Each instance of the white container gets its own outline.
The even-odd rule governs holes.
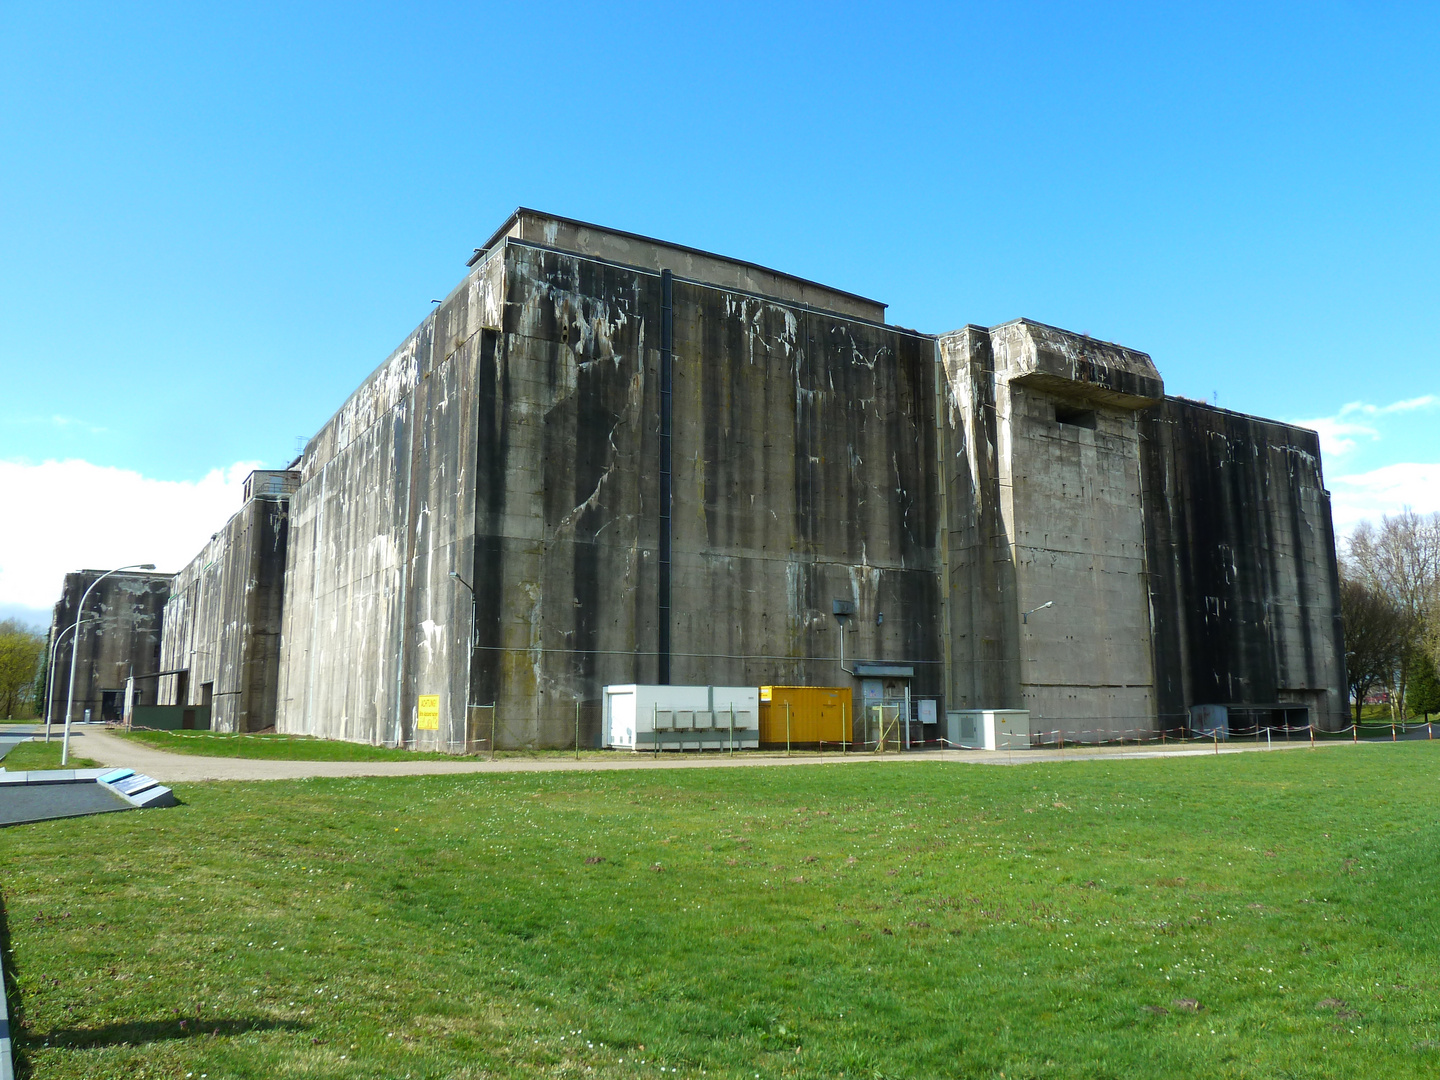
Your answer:
[[[624,684],[604,687],[603,742],[604,747],[645,751],[666,750],[730,749],[755,749],[759,741],[758,717],[759,687],[691,686],[671,686]]]
[[[1030,715],[1029,710],[953,710],[946,713],[946,739],[952,745],[988,750],[1027,749],[1031,748]]]

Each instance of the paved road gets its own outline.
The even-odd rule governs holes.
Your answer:
[[[716,754],[677,755],[615,754],[613,758],[574,760],[558,755],[529,758],[503,758],[496,762],[468,760],[446,761],[429,760],[362,762],[318,761],[288,761],[205,757],[165,752],[118,738],[97,727],[72,729],[72,753],[107,766],[127,767],[147,774],[167,784],[215,780],[257,780],[338,777],[696,768],[933,762],[937,761],[998,765],[1109,759],[1127,759],[1213,755],[1215,749],[1191,747],[1161,749],[1111,747],[1034,751],[924,751],[905,754],[785,755],[753,754],[732,758]],[[1265,752],[1265,745],[1233,745],[1219,747],[1220,754]],[[1274,744],[1275,750],[1308,748],[1308,743]],[[1350,743],[1321,743],[1330,748]]]

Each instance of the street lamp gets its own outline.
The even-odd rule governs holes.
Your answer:
[[[1052,607],[1054,603],[1053,601],[1047,601],[1047,602],[1035,608],[1028,611],[1022,612],[1022,623],[1028,623],[1028,615],[1044,609]]]
[[[470,645],[472,653],[474,648],[476,613],[476,600],[473,587],[457,572],[453,570],[449,572],[449,576],[454,579],[467,589],[471,596],[472,600],[471,622],[470,633]]]
[[[77,607],[75,622],[72,629],[74,633],[69,679],[69,685],[62,748],[61,766],[67,765],[75,678],[79,639],[78,630],[84,605],[91,591],[105,578],[122,571],[131,569],[154,570],[156,564],[130,564],[107,572],[101,575],[85,590]]]
[[[66,627],[56,635],[51,645],[47,677],[47,688],[45,702],[45,742],[50,742],[52,721],[55,667],[55,658],[58,653],[59,645],[64,638],[75,631],[75,625]],[[95,618],[82,620],[86,623],[100,620]]]

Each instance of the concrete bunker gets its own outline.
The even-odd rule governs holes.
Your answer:
[[[933,335],[885,324],[885,304],[752,263],[522,208],[477,249],[461,281],[347,399],[286,471],[259,473],[240,513],[178,577],[166,608],[160,701],[210,708],[217,731],[263,729],[431,750],[600,745],[608,735],[605,687],[839,687],[852,694],[851,736],[877,715],[902,747],[945,739],[951,712],[1027,713],[1031,740],[1093,741],[1186,731],[1195,706],[1303,705],[1321,729],[1345,724],[1343,656],[1330,511],[1314,432],[1169,396],[1148,354],[1025,319]]]

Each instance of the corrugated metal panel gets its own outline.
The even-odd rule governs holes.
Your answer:
[[[760,743],[776,745],[809,745],[853,743],[853,706],[851,689],[846,687],[785,686],[761,687],[760,720]]]

